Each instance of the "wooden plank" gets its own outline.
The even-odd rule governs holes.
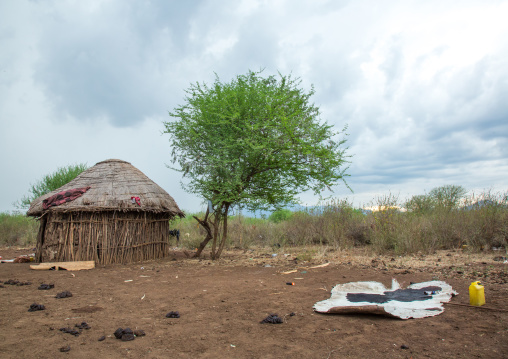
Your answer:
[[[314,266],[309,268],[309,269],[320,268],[328,266],[330,263],[329,262],[319,265]]]
[[[36,270],[47,270],[51,269],[60,270],[58,269],[73,271],[92,269],[95,268],[95,261],[74,261],[72,262],[51,262],[41,263],[37,265],[30,265],[30,268]]]
[[[289,274],[297,272],[296,268],[295,270],[285,271],[287,272],[281,272],[281,274]]]

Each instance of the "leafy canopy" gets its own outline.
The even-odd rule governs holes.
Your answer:
[[[40,180],[33,184],[29,190],[29,194],[20,200],[17,205],[20,208],[29,208],[31,202],[35,199],[41,196],[57,189],[66,184],[75,178],[81,173],[88,168],[86,164],[81,163],[58,168],[55,172],[46,175]]]
[[[457,185],[445,185],[438,187],[434,188],[429,192],[429,196],[435,200],[437,206],[439,206],[450,209],[453,209],[458,207],[461,201],[467,193],[467,191],[464,187]]]
[[[450,210],[458,208],[462,200],[468,192],[464,187],[457,185],[446,185],[433,188],[427,195],[417,195],[413,197],[405,203],[405,206],[409,212],[420,214],[425,214],[437,209],[443,209]]]
[[[164,122],[165,133],[169,134],[173,152],[172,160],[189,180],[184,186],[187,191],[197,194],[217,205],[241,204],[251,210],[277,208],[297,202],[296,195],[301,192],[311,190],[318,193],[344,179],[346,158],[344,144],[346,140],[337,138],[340,133],[333,130],[331,125],[319,121],[320,109],[309,101],[314,92],[314,87],[308,93],[299,88],[301,80],[284,75],[263,77],[260,72],[249,71],[246,75],[239,75],[229,83],[222,83],[217,75],[213,85],[194,83],[186,91],[186,103],[174,109],[169,115],[177,119],[172,122]]]
[[[293,215],[292,211],[288,209],[280,209],[275,211],[274,211],[268,218],[271,222],[278,223],[289,220]]]

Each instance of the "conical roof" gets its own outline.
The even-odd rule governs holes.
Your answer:
[[[184,217],[184,213],[179,208],[174,199],[164,190],[139,170],[128,162],[116,159],[110,159],[98,163],[94,166],[84,171],[73,180],[58,189],[36,199],[32,203],[26,215],[31,216],[41,216],[45,210],[42,205],[44,200],[59,192],[77,188],[90,187],[90,189],[81,196],[74,200],[51,208],[47,211],[108,211],[112,210],[131,211],[144,211],[160,213],[164,212],[174,216]],[[140,197],[140,205],[132,202],[131,197]]]

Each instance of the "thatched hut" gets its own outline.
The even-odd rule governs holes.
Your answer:
[[[33,201],[26,215],[40,217],[40,226],[37,239],[36,254],[36,262],[61,261],[94,260],[99,264],[124,263],[160,258],[168,254],[171,242],[169,221],[177,217],[184,217],[184,214],[170,195],[140,171],[129,163],[121,160],[111,159],[99,163],[83,172],[69,183],[54,191],[38,198]]]

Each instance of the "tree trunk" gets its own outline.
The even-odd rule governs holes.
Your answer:
[[[220,258],[222,252],[226,242],[227,238],[228,230],[227,232],[228,216],[228,212],[230,204],[226,202],[225,207],[223,222],[223,229],[222,236],[219,248],[216,254],[216,259]]]
[[[214,260],[218,258],[216,256],[217,240],[220,236],[219,232],[221,219],[221,215],[222,207],[218,213],[216,209],[216,211],[214,215],[214,220],[212,224],[213,226],[213,237],[211,253],[211,259]]]
[[[201,220],[195,216],[193,216],[198,222],[205,230],[206,231],[206,235],[205,239],[201,242],[196,253],[194,254],[193,258],[199,258],[203,250],[206,246],[208,242],[212,239],[212,232],[209,224],[208,221],[209,210],[207,209],[204,220]]]
[[[228,203],[224,203],[215,211],[213,221],[209,221],[208,217],[209,215],[209,209],[207,209],[204,220],[201,220],[195,216],[193,216],[206,231],[206,237],[200,244],[197,251],[193,256],[193,258],[198,258],[210,240],[212,240],[212,246],[210,255],[212,260],[219,259],[224,248],[227,238],[227,221],[230,204]],[[221,224],[222,226],[222,232],[221,229]]]

